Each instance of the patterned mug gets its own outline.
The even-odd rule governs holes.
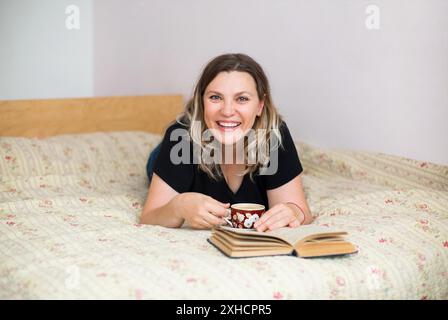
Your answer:
[[[264,214],[265,210],[265,206],[260,204],[250,203],[239,203],[231,205],[230,210],[230,217],[225,219],[229,225],[235,228],[249,229],[253,229],[253,224]]]

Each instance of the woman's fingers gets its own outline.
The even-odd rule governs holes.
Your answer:
[[[266,230],[273,230],[281,227],[288,226],[296,220],[294,214],[289,207],[283,204],[278,204],[269,210],[261,217],[259,221],[256,222],[254,226],[258,231],[262,232]]]
[[[230,207],[230,203],[226,203],[218,202],[225,208],[229,208]]]
[[[217,203],[206,203],[204,207],[202,209],[200,213],[200,217],[207,222],[209,228],[219,225],[222,225],[226,223],[223,217],[227,215],[226,209],[221,206],[216,204]]]
[[[274,206],[263,214],[260,219],[256,222],[255,221],[254,227],[256,228],[264,224],[271,218],[281,210],[281,207],[277,205],[275,206]]]
[[[212,225],[207,221],[205,217],[201,217],[197,223],[195,227],[198,229],[208,229],[212,228]]]
[[[202,218],[208,224],[209,228],[226,223],[223,218],[218,218],[218,217],[214,215],[209,212],[205,212]]]
[[[203,211],[202,211],[197,215],[193,221],[192,227],[198,229],[210,229],[214,227],[215,225],[220,224],[220,219],[209,213],[209,212],[205,210]]]
[[[288,216],[282,215],[278,215],[280,216],[279,219],[275,220],[269,221],[269,225],[266,227],[270,230],[275,230],[275,229],[287,226],[289,224],[289,220]]]
[[[226,221],[222,218],[227,216],[228,214],[227,210],[231,203],[222,203],[209,196],[204,196],[200,198],[200,204],[197,211],[193,216],[191,220],[193,228],[202,229],[209,229],[214,227],[220,225],[226,224]]]
[[[277,225],[282,224],[281,226],[284,226],[288,224],[288,219],[282,212],[278,212],[278,213],[274,215],[263,223],[262,225],[258,226],[257,231],[261,231],[262,232],[268,230],[273,230]]]
[[[293,228],[297,227],[301,225],[299,221],[297,220],[299,219],[295,219],[291,222],[290,222],[288,226]]]
[[[225,204],[222,203],[212,198],[208,201],[205,204],[205,208],[212,214],[218,217],[225,217],[229,214],[228,213],[227,209],[230,204],[229,203]]]

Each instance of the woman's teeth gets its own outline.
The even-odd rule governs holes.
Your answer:
[[[220,127],[227,128],[235,128],[237,127],[242,123],[238,122],[223,122],[219,121],[217,122]]]

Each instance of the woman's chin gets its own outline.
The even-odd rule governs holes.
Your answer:
[[[230,145],[235,143],[234,139],[231,137],[224,136],[218,135],[216,135],[214,136],[217,141],[218,142],[222,145]]]
[[[216,138],[221,144],[226,145],[233,145],[240,141],[241,139],[244,135],[240,132],[219,132],[216,137]]]
[[[223,145],[232,145],[238,142],[244,135],[244,134],[241,129],[233,130],[232,131],[228,130],[221,130],[218,128],[215,128],[211,129],[213,135],[216,139],[217,141]]]

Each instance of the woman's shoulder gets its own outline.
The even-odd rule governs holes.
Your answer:
[[[174,137],[177,141],[179,137],[188,137],[189,135],[189,128],[187,124],[174,120],[176,121],[171,122],[167,127],[164,134],[164,139],[174,139]]]
[[[279,137],[281,140],[281,145],[283,145],[285,140],[287,140],[291,139],[291,134],[287,124],[283,119],[280,119],[277,129],[279,131],[277,131],[280,136]]]
[[[171,132],[177,129],[183,129],[188,130],[189,128],[188,124],[181,122],[177,121],[179,120],[175,120],[168,124],[168,125],[165,131],[167,134],[167,132]]]
[[[281,119],[279,123],[278,129],[279,127],[280,132],[284,133],[285,132],[289,132],[289,130],[286,122],[282,119]]]

